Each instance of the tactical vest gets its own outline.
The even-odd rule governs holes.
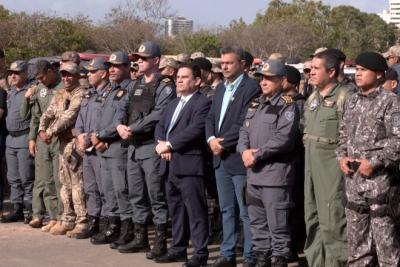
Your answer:
[[[139,82],[137,82],[131,92],[128,110],[129,111],[128,118],[128,122],[127,120],[128,125],[131,124],[149,114],[155,105],[155,97],[156,91],[160,83],[159,79],[146,84]]]

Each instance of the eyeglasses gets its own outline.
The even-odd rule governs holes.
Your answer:
[[[12,75],[21,75],[21,72],[15,71],[10,71],[7,73],[11,76]]]

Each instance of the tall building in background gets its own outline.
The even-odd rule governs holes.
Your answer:
[[[193,24],[194,26],[193,20],[187,19],[183,17],[176,17],[172,18],[166,19],[165,24],[165,35],[169,37],[173,37],[180,34],[188,34],[193,32]]]
[[[400,27],[400,0],[389,0],[389,11],[385,10],[383,10],[383,12],[379,14],[378,14],[385,22],[389,24],[390,23],[396,25],[399,29]]]

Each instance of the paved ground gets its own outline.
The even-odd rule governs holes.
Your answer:
[[[179,267],[183,264],[158,264],[146,259],[144,253],[130,254],[121,254],[114,250],[110,249],[108,245],[92,245],[88,239],[84,240],[71,239],[64,236],[54,236],[48,233],[44,233],[39,229],[34,229],[20,222],[19,223],[3,224],[0,223],[0,267],[116,267],[114,266],[123,267]],[[213,245],[208,247],[210,252],[209,265],[219,256],[219,246]],[[242,261],[238,254],[238,266],[241,266]],[[153,239],[155,234],[150,234],[150,243]],[[290,263],[289,267],[295,267],[299,265]],[[6,203],[6,210],[9,210],[9,203]],[[189,259],[191,256],[191,250],[189,250]]]

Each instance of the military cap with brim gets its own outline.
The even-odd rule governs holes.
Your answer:
[[[172,58],[162,58],[160,62],[159,67],[160,70],[166,68],[166,67],[170,67],[174,69],[178,69],[179,67],[179,63],[175,60]]]
[[[193,53],[192,53],[190,57],[192,59],[198,58],[201,57],[205,57],[205,54],[202,52],[198,51]]]
[[[359,54],[355,60],[355,64],[363,67],[370,70],[375,71],[385,71],[389,68],[388,67],[386,60],[381,54],[374,52],[366,52]]]
[[[84,67],[85,69],[89,71],[106,70],[108,69],[108,65],[106,63],[105,59],[101,57],[95,57],[97,58],[93,58],[88,65]]]
[[[180,53],[182,54],[178,54],[176,59],[179,63],[186,62],[184,63],[189,62],[191,61],[191,58],[189,57],[190,56],[184,53]]]
[[[60,68],[60,72],[66,72],[72,74],[79,74],[80,72],[79,66],[76,64],[72,62],[66,62],[62,64]]]
[[[10,71],[19,72],[23,72],[27,70],[28,65],[27,65],[26,61],[20,60],[16,60],[18,61],[15,61],[11,64],[9,69],[7,70]]]
[[[79,65],[80,63],[80,57],[78,53],[74,51],[65,51],[61,56],[61,61],[70,61],[75,63]]]
[[[147,41],[147,42],[142,43],[139,47],[137,52],[133,53],[133,55],[136,55],[140,57],[148,58],[161,57],[161,51],[159,46],[155,43],[151,41]]]
[[[389,48],[386,52],[382,54],[384,58],[388,58],[390,56],[400,57],[400,46],[393,46]]]
[[[267,60],[267,61],[263,66],[261,70],[254,73],[256,75],[260,75],[269,77],[278,76],[287,76],[287,73],[284,65],[282,62],[275,60]]]
[[[127,53],[120,51],[116,51],[118,52],[113,52],[110,56],[108,61],[104,64],[109,65],[111,64],[116,65],[123,65],[130,64],[129,58]]]

